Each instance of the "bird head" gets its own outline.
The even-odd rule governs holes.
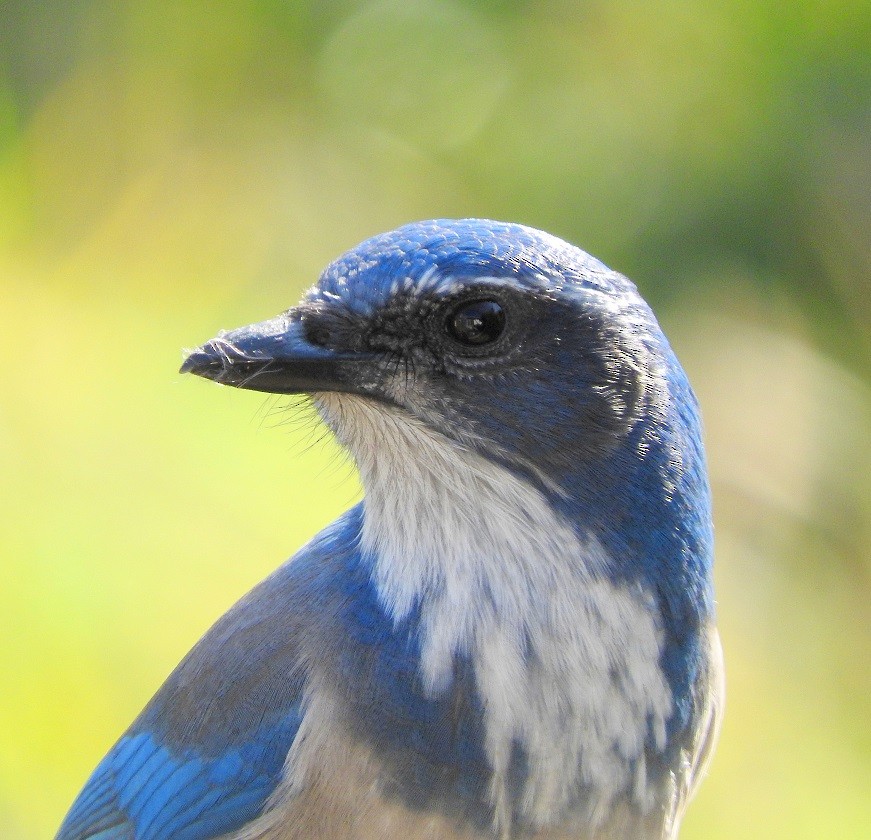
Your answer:
[[[675,362],[650,311],[631,283],[576,247],[543,232],[519,225],[479,220],[441,221],[414,223],[366,241],[330,264],[299,305],[272,320],[224,333],[190,354],[181,369],[222,383],[266,392],[355,395],[394,412],[402,412],[456,443],[553,488],[561,488],[571,476],[618,452],[634,428],[660,411],[667,396],[666,378]],[[331,425],[342,435],[333,411]]]

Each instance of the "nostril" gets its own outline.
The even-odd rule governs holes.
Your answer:
[[[319,327],[311,330],[309,337],[310,342],[318,346],[325,347],[330,343],[330,334],[329,330],[323,327]]]
[[[302,322],[303,334],[306,341],[311,344],[320,347],[327,348],[331,343],[331,332],[329,328],[321,322],[315,321],[309,318],[303,318]]]

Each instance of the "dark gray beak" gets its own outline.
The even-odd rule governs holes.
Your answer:
[[[334,391],[361,393],[370,390],[375,369],[373,353],[340,353],[313,344],[306,339],[301,322],[291,312],[286,315],[231,331],[225,332],[190,353],[180,368],[180,373],[192,373],[222,384],[265,392],[286,394]]]

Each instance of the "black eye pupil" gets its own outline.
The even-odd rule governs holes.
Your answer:
[[[493,342],[501,335],[505,327],[505,314],[501,305],[493,300],[479,300],[465,303],[454,310],[447,320],[447,330],[454,339],[462,344],[478,346]]]

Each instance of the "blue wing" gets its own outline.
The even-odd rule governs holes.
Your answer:
[[[298,718],[291,714],[285,727],[213,759],[205,758],[192,749],[178,754],[159,743],[151,733],[126,734],[99,765],[71,809],[58,834],[58,840],[162,840],[208,840],[234,830],[258,816],[280,777],[287,750],[298,727]]]
[[[300,646],[320,643],[318,628],[318,593],[334,583],[327,566],[354,552],[360,521],[356,508],[328,529],[225,614],[184,659],[133,724],[94,771],[63,823],[55,840],[209,840],[236,830],[262,813],[267,800],[282,778],[285,762],[301,721],[301,703],[306,677]]]
[[[482,712],[470,670],[458,662],[453,689],[432,698],[418,680],[417,616],[398,626],[383,610],[372,587],[370,571],[359,552],[361,509],[358,505],[320,535],[287,564],[247,595],[204,636],[96,769],[64,820],[56,840],[211,840],[232,832],[259,816],[284,775],[287,757],[301,722],[307,679],[317,671],[345,684],[342,727],[377,750],[387,770],[385,785],[413,808],[450,806],[449,811],[488,824],[492,819],[486,794],[489,772],[483,745]]]

